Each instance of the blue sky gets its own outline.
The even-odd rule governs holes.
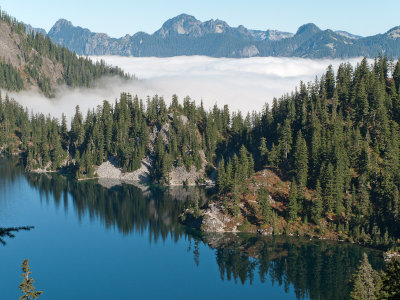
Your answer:
[[[345,30],[355,34],[366,36],[384,32],[393,27],[400,25],[398,14],[400,10],[400,1],[388,1],[383,5],[376,0],[345,0],[328,1],[322,0],[289,0],[285,1],[253,0],[242,1],[232,0],[144,0],[140,1],[132,0],[95,1],[91,0],[71,0],[65,1],[43,0],[3,0],[0,5],[2,9],[18,19],[37,27],[41,27],[47,30],[61,17],[70,20],[73,24],[88,28],[96,32],[104,32],[113,37],[120,37],[126,34],[132,34],[138,31],[143,31],[151,33],[158,29],[164,21],[181,13],[190,14],[203,21],[217,18],[225,21],[232,26],[237,26],[241,24],[248,28],[255,29],[277,29],[291,32],[295,32],[299,26],[305,23],[313,22],[323,29]]]

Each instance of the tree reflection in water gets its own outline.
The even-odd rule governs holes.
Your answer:
[[[221,280],[233,280],[239,284],[250,283],[257,277],[263,282],[270,281],[283,287],[287,291],[291,284],[294,288],[297,298],[324,299],[346,299],[349,295],[349,280],[364,252],[368,253],[371,264],[378,269],[383,268],[383,261],[381,252],[366,249],[351,244],[286,237],[261,237],[256,235],[238,234],[204,234],[186,228],[179,224],[179,216],[192,202],[196,194],[200,196],[200,206],[208,200],[206,190],[195,188],[170,188],[150,187],[144,191],[132,185],[124,184],[105,189],[95,181],[72,181],[58,175],[49,175],[25,174],[30,185],[39,191],[46,201],[54,200],[57,206],[64,206],[66,210],[70,202],[79,216],[89,215],[91,219],[100,219],[107,228],[116,228],[123,234],[148,231],[150,242],[156,242],[170,236],[176,241],[184,236],[189,242],[188,250],[193,252],[194,261],[197,266],[201,261],[199,242],[215,250],[216,259],[220,272]],[[9,178],[16,178],[15,174],[8,174]]]
[[[383,261],[381,252],[368,249],[349,244],[335,242],[286,237],[261,237],[242,234],[209,234],[203,236],[203,241],[216,251],[216,259],[219,267],[222,280],[233,280],[242,282],[252,281],[257,274],[262,282],[269,280],[279,285],[283,285],[285,290],[289,290],[289,285],[293,285],[296,295],[298,299],[348,299],[351,288],[349,282],[351,275],[358,265],[363,253],[367,252],[370,262],[375,268],[383,269]]]
[[[35,227],[33,226],[23,226],[21,227],[10,227],[6,228],[0,227],[0,244],[5,245],[6,245],[5,239],[6,237],[10,238],[14,238],[15,237],[14,232],[17,232],[22,230],[27,231],[29,231]]]
[[[150,239],[154,241],[163,240],[170,234],[177,240],[186,233],[183,226],[179,224],[179,217],[186,207],[192,204],[190,200],[196,193],[200,194],[201,204],[205,202],[207,198],[204,190],[197,188],[173,188],[167,189],[155,186],[149,187],[144,191],[137,187],[129,184],[121,184],[108,189],[101,186],[95,181],[81,181],[69,180],[62,176],[56,175],[50,175],[26,174],[29,184],[38,190],[44,200],[54,199],[57,206],[63,205],[66,210],[71,202],[80,219],[86,214],[92,219],[100,219],[107,228],[117,228],[122,234],[128,234],[134,231],[141,233],[148,231]],[[72,202],[67,201],[71,198]]]

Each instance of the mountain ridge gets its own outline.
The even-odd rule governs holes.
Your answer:
[[[233,28],[225,21],[218,19],[211,19],[203,22],[188,14],[181,14],[164,22],[159,29],[152,33],[138,32],[118,38],[111,37],[104,33],[97,33],[73,24],[65,19],[58,20],[47,35],[56,43],[64,46],[80,55],[114,55],[144,57],[152,56],[161,57],[166,57],[184,55],[203,55],[215,57],[230,57],[237,58],[257,56],[272,56],[318,58],[346,58],[359,56],[374,57],[381,53],[400,58],[400,26],[391,29],[384,33],[366,37],[353,34],[346,31],[329,29],[323,30],[313,23],[308,23],[299,27],[296,33],[285,32],[273,29],[261,30],[249,29],[242,25]]]

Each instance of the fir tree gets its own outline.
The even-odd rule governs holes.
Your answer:
[[[260,145],[258,149],[259,149],[260,160],[260,164],[263,166],[267,163],[268,159],[268,150],[267,146],[266,139],[265,137],[262,137],[260,141]]]
[[[44,292],[40,291],[36,291],[36,289],[33,284],[34,284],[34,280],[31,276],[31,273],[29,265],[29,260],[25,259],[22,263],[22,269],[23,273],[22,275],[23,279],[22,282],[19,287],[23,294],[20,298],[21,299],[27,299],[25,300],[33,299],[37,299]]]
[[[321,217],[323,210],[323,204],[321,186],[318,180],[317,182],[315,199],[313,200],[311,214],[312,212],[312,218],[314,222],[318,225],[319,225]]]
[[[382,288],[379,294],[379,299],[400,299],[400,260],[397,256],[397,258],[393,258],[389,261],[387,265],[386,270],[382,277]]]
[[[293,180],[291,184],[290,189],[287,210],[288,208],[288,212],[289,220],[294,221],[297,219],[298,210],[297,193],[297,186],[295,180]]]
[[[227,181],[225,173],[225,165],[224,160],[222,157],[220,161],[218,164],[217,179],[216,184],[217,182],[217,188],[220,193],[223,193],[225,189],[226,185],[226,181]]]
[[[257,196],[257,200],[263,221],[263,222],[267,224],[271,222],[272,213],[272,209],[270,203],[268,190],[264,187],[262,187],[258,192]]]
[[[363,299],[367,300],[371,300],[376,299],[377,294],[376,285],[376,275],[369,262],[366,254],[364,253],[361,261],[357,271],[354,276],[353,281],[353,289],[350,295],[352,299],[359,300]]]
[[[308,167],[308,151],[306,142],[302,136],[301,130],[298,134],[295,147],[294,160],[294,168],[296,175],[296,180],[298,185],[302,188],[306,186],[307,185]]]

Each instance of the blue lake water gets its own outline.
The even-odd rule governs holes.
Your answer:
[[[57,175],[26,174],[14,161],[0,159],[0,227],[35,226],[32,230],[15,232],[15,238],[3,237],[4,246],[0,244],[0,299],[18,299],[20,293],[18,286],[22,279],[20,265],[24,258],[29,259],[36,287],[45,293],[38,299],[249,299],[253,298],[284,299],[345,299],[349,291],[348,281],[364,251],[368,252],[372,264],[378,268],[383,265],[381,252],[368,250],[353,245],[283,237],[265,238],[253,235],[204,235],[181,226],[178,221],[179,215],[190,202],[191,195],[195,194],[194,190],[177,189],[163,190],[154,187],[145,191],[131,185],[122,185],[106,188],[94,181],[82,182],[73,181]],[[199,190],[203,200],[207,197],[204,191]]]

